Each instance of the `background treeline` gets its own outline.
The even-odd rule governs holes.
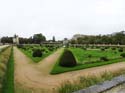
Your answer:
[[[103,35],[94,35],[88,36],[90,35],[84,35],[83,37],[79,37],[76,39],[71,39],[70,42],[72,44],[114,44],[125,45],[125,31],[120,31],[122,32],[117,32],[113,34]],[[46,41],[46,37],[42,34],[41,33],[39,34],[35,34],[32,36],[28,38],[19,37],[19,40],[20,44],[39,44]],[[13,43],[13,39],[14,38],[10,37],[6,36],[8,37],[2,37],[1,39],[1,43],[5,44],[6,43]],[[52,41],[56,42],[55,41],[55,37],[53,37],[53,39]]]
[[[72,44],[116,44],[125,45],[125,31],[120,31],[122,32],[113,33],[115,34],[106,35],[102,35],[90,36],[86,36],[88,35],[81,37],[76,38],[78,39],[73,39],[69,42]]]
[[[35,34],[29,38],[27,38],[19,37],[19,40],[20,44],[30,44],[35,43],[33,44],[38,44],[44,41],[46,41],[46,37],[40,33],[41,34]],[[13,37],[11,37],[5,36],[7,37],[2,37],[1,39],[1,43],[5,44],[6,43],[13,43]]]

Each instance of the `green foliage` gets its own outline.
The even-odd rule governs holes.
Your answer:
[[[66,49],[64,49],[64,51],[60,58],[59,63],[60,66],[67,67],[72,67],[76,66],[77,63],[74,56],[70,50]]]
[[[61,85],[58,89],[58,92],[61,93],[72,93],[81,89],[84,89],[90,86],[101,83],[107,80],[111,80],[113,77],[121,75],[124,73],[125,73],[125,70],[120,70],[116,72],[111,73],[113,72],[104,72],[99,76],[101,77],[95,76],[97,75],[88,76],[84,77],[86,76],[80,76],[78,80],[73,82],[67,81],[62,84]]]
[[[13,54],[13,50],[12,48],[11,53],[7,66],[7,69],[5,77],[3,84],[3,89],[2,93],[14,93],[14,65]]]
[[[112,50],[116,50],[116,48],[114,47],[112,47]]]
[[[121,62],[125,60],[125,58],[121,58],[120,54],[122,53],[118,52],[116,54],[113,52],[112,51],[110,48],[105,51],[101,52],[100,51],[99,49],[93,50],[84,50],[80,48],[69,48],[72,52],[75,57],[75,58],[77,61],[77,66],[71,68],[69,67],[65,67],[59,66],[59,61],[57,61],[57,62],[53,68],[51,72],[51,74],[57,74],[66,72],[71,71],[83,69],[94,67],[105,65],[114,63]],[[101,61],[99,60],[101,56],[102,57],[105,56],[108,58],[108,61],[101,60]],[[91,56],[91,60],[90,62],[90,57],[89,59],[88,55],[93,55]]]
[[[118,50],[119,52],[123,52],[123,48],[119,48]]]
[[[87,50],[87,48],[86,47],[82,47],[83,50]]]
[[[7,65],[9,58],[11,50],[11,48],[10,47],[6,47],[5,49],[4,47],[0,53],[0,93],[2,92],[2,88],[4,84],[3,82],[4,80],[7,68]]]
[[[113,44],[118,45],[116,44],[125,45],[125,31],[120,31],[122,32],[118,32],[112,35],[112,33],[109,38],[109,35],[102,35],[90,36],[88,35],[84,36],[80,37],[82,36],[79,37],[75,40],[71,40],[71,44]]]
[[[36,49],[35,51],[34,49],[32,56],[35,57],[42,57],[42,51],[40,49]]]
[[[24,45],[23,48],[19,48],[23,53],[29,57],[35,62],[39,62],[43,59],[51,54],[55,51],[56,51],[55,47],[52,51],[48,50],[50,49],[48,48],[52,46],[48,46],[34,45]],[[39,53],[41,51],[42,55],[43,56],[38,57],[40,56],[36,57],[35,56],[36,54],[33,56],[33,52],[37,50],[41,50],[39,52],[36,52]],[[38,55],[39,55],[40,54],[38,54]]]
[[[44,41],[46,40],[45,36],[44,36],[40,33],[38,34],[34,34],[33,39],[34,43],[39,44]]]
[[[89,53],[88,58],[91,58],[93,56],[90,54]]]
[[[19,48],[24,48],[24,45],[20,44],[16,46]]]
[[[80,64],[76,66],[71,68],[67,67],[63,67],[59,66],[58,62],[57,62],[50,73],[53,74],[57,74],[71,71],[79,70],[93,67],[101,66],[115,63],[124,61],[125,59],[125,58],[116,58],[118,59],[113,59],[108,61],[104,61],[100,62],[102,61],[97,61],[91,64]]]
[[[11,37],[5,36],[7,37],[2,37],[1,39],[1,43],[5,44],[6,43],[13,43],[13,41],[12,37]]]
[[[91,60],[92,61],[96,62],[97,61],[101,58],[99,57],[105,56],[109,58],[109,60],[112,59],[116,58],[120,58],[120,54],[122,53],[116,51],[118,53],[114,53],[115,51],[112,51],[110,48],[105,51],[101,52],[100,49],[85,50],[84,50],[80,48],[69,48],[72,52],[76,59],[79,64],[83,64],[90,61],[90,57],[89,59],[88,55],[92,55]]]
[[[119,56],[125,57],[125,53],[123,53]]]
[[[101,59],[99,60],[103,61],[107,61],[110,60],[106,57],[104,56],[99,58]]]
[[[105,48],[103,47],[102,46],[101,51],[105,51]]]

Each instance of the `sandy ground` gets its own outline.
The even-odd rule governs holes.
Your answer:
[[[10,45],[2,45],[1,47],[0,45],[0,49],[4,48]]]
[[[61,49],[57,51],[53,54],[41,61],[42,62],[37,63],[33,63],[31,59],[27,57],[19,50],[15,47],[14,46],[14,51],[15,69],[15,85],[20,85],[26,88],[28,88],[33,90],[35,91],[32,93],[39,93],[34,90],[41,89],[45,89],[51,91],[58,87],[59,85],[65,81],[70,80],[75,80],[80,76],[84,76],[103,73],[105,71],[117,71],[119,69],[125,68],[125,63],[123,62],[113,64],[97,67],[81,70],[68,72],[56,75],[51,75],[49,74],[52,68],[60,55],[62,51],[62,49]],[[47,93],[51,93],[53,92],[49,92]],[[24,91],[23,93],[25,93]],[[40,93],[42,92],[38,92]]]

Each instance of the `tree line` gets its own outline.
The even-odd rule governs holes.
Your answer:
[[[121,45],[125,45],[125,31],[120,31],[122,32],[118,32],[114,34],[106,35],[96,35],[88,36],[86,35],[82,37],[78,37],[77,39],[71,39],[70,42],[72,44],[114,44],[118,45],[117,44]],[[32,36],[28,38],[19,37],[19,43],[22,44],[39,44],[46,41],[46,37],[41,33],[37,34],[35,34]],[[7,37],[2,37],[1,39],[1,43],[13,43],[13,37],[11,37],[5,36]],[[55,42],[55,37],[54,38],[53,36],[52,41]]]
[[[69,42],[72,44],[114,44],[125,45],[125,31],[120,31],[122,32],[118,32],[113,34],[107,35],[103,35],[89,36],[85,35],[87,36],[80,37],[75,40],[76,39],[73,39]]]
[[[28,38],[19,37],[19,43],[22,44],[39,44],[47,40],[46,39],[46,38],[43,34],[39,33],[40,34],[35,34],[32,36]],[[12,44],[13,42],[13,37],[10,37],[6,36],[1,38],[1,43],[6,44],[4,43],[8,43]]]

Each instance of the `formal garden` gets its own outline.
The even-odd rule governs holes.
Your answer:
[[[17,47],[25,54],[29,57],[35,62],[36,62],[36,63],[40,61],[51,54],[59,48],[60,46],[46,45],[47,46],[37,45],[18,45]]]
[[[114,63],[121,62],[125,60],[125,49],[124,47],[116,46],[74,46],[76,47],[71,46],[69,47],[63,48],[59,46],[49,45],[43,45],[45,46],[39,45],[18,45],[17,47],[27,56],[32,59],[36,63],[41,61],[43,59],[47,57],[56,51],[60,48],[64,49],[60,57],[57,61],[52,70],[50,73],[53,74],[57,74],[66,72],[71,71],[84,69],[93,67],[105,65]]]
[[[89,48],[84,47],[80,47],[74,48],[75,47],[70,47],[66,49],[64,49],[64,51],[60,58],[55,65],[52,71],[51,70],[51,74],[56,74],[70,71],[83,69],[88,68],[99,66],[115,63],[124,61],[125,60],[125,56],[124,49],[123,47],[93,47],[93,46]],[[65,62],[63,63],[66,64],[61,66],[60,62]],[[70,53],[67,53],[67,51],[70,51]],[[72,57],[69,56],[72,55]],[[72,63],[73,62],[75,63]]]
[[[35,67],[35,68],[43,69],[39,71],[41,72],[45,69],[44,73],[45,72],[48,75],[52,75],[49,77],[45,75],[45,77],[42,73],[40,77],[44,79],[44,77],[47,78],[54,80],[53,76],[57,78],[61,75],[59,74],[68,74],[67,72],[80,71],[78,70],[83,71],[88,68],[105,66],[111,64],[113,64],[125,61],[125,47],[123,46],[99,46],[89,45],[91,46],[85,45],[73,45],[62,47],[64,46],[59,45],[43,44],[45,45],[37,44],[29,44],[23,45],[25,44],[19,44],[21,45],[14,46],[14,50],[12,46],[7,46],[3,48],[0,48],[0,91],[2,91],[2,93],[14,93],[14,89],[20,93],[23,93],[23,92],[20,91],[25,91],[24,93],[30,93],[26,91],[34,91],[30,89],[28,90],[24,88],[25,89],[20,89],[16,87],[15,88],[13,87],[18,85],[19,84],[14,85],[14,76],[19,77],[17,76],[18,74],[22,75],[23,75],[23,71],[22,73],[19,73],[20,72],[20,68],[19,71],[17,75],[17,71],[15,75],[14,72],[14,58],[15,60],[16,64],[20,64],[19,67],[20,67],[21,63],[16,62],[19,61],[19,62],[23,61],[24,60],[19,60],[20,58],[21,57],[17,55],[21,55],[26,58],[28,58],[33,61],[31,62],[26,61],[27,63],[27,70],[30,66],[29,63],[37,66],[38,63],[40,67]],[[98,83],[107,80],[111,79],[116,76],[120,75],[124,73],[124,70],[119,69],[119,71],[111,73],[109,72],[104,72],[101,74],[101,78],[95,76],[91,77],[92,76],[82,77],[84,76],[78,77],[78,81],[77,84],[76,84],[69,82],[64,82],[55,90],[59,93],[70,93],[77,90],[82,89],[87,87]],[[62,81],[64,77],[62,77],[62,79],[60,77],[59,82],[61,79]],[[29,74],[28,76],[29,73],[27,73],[28,77],[31,78]],[[12,52],[17,53],[15,56]],[[47,65],[45,65],[41,64],[43,63],[46,64],[47,61],[47,64]],[[41,67],[44,66],[46,67],[44,69]],[[32,79],[35,80],[33,77],[35,76],[32,76]],[[22,66],[24,66],[23,63],[24,62],[22,62]],[[50,64],[50,66],[46,66],[49,64]],[[15,72],[17,68],[18,70],[18,66],[15,70]],[[56,60],[54,62],[53,58],[54,59]],[[42,81],[40,82],[44,82],[46,81]],[[51,62],[52,59],[53,61]],[[30,81],[25,81],[28,82]],[[55,58],[54,56],[55,54]],[[58,54],[58,58],[57,56]]]

